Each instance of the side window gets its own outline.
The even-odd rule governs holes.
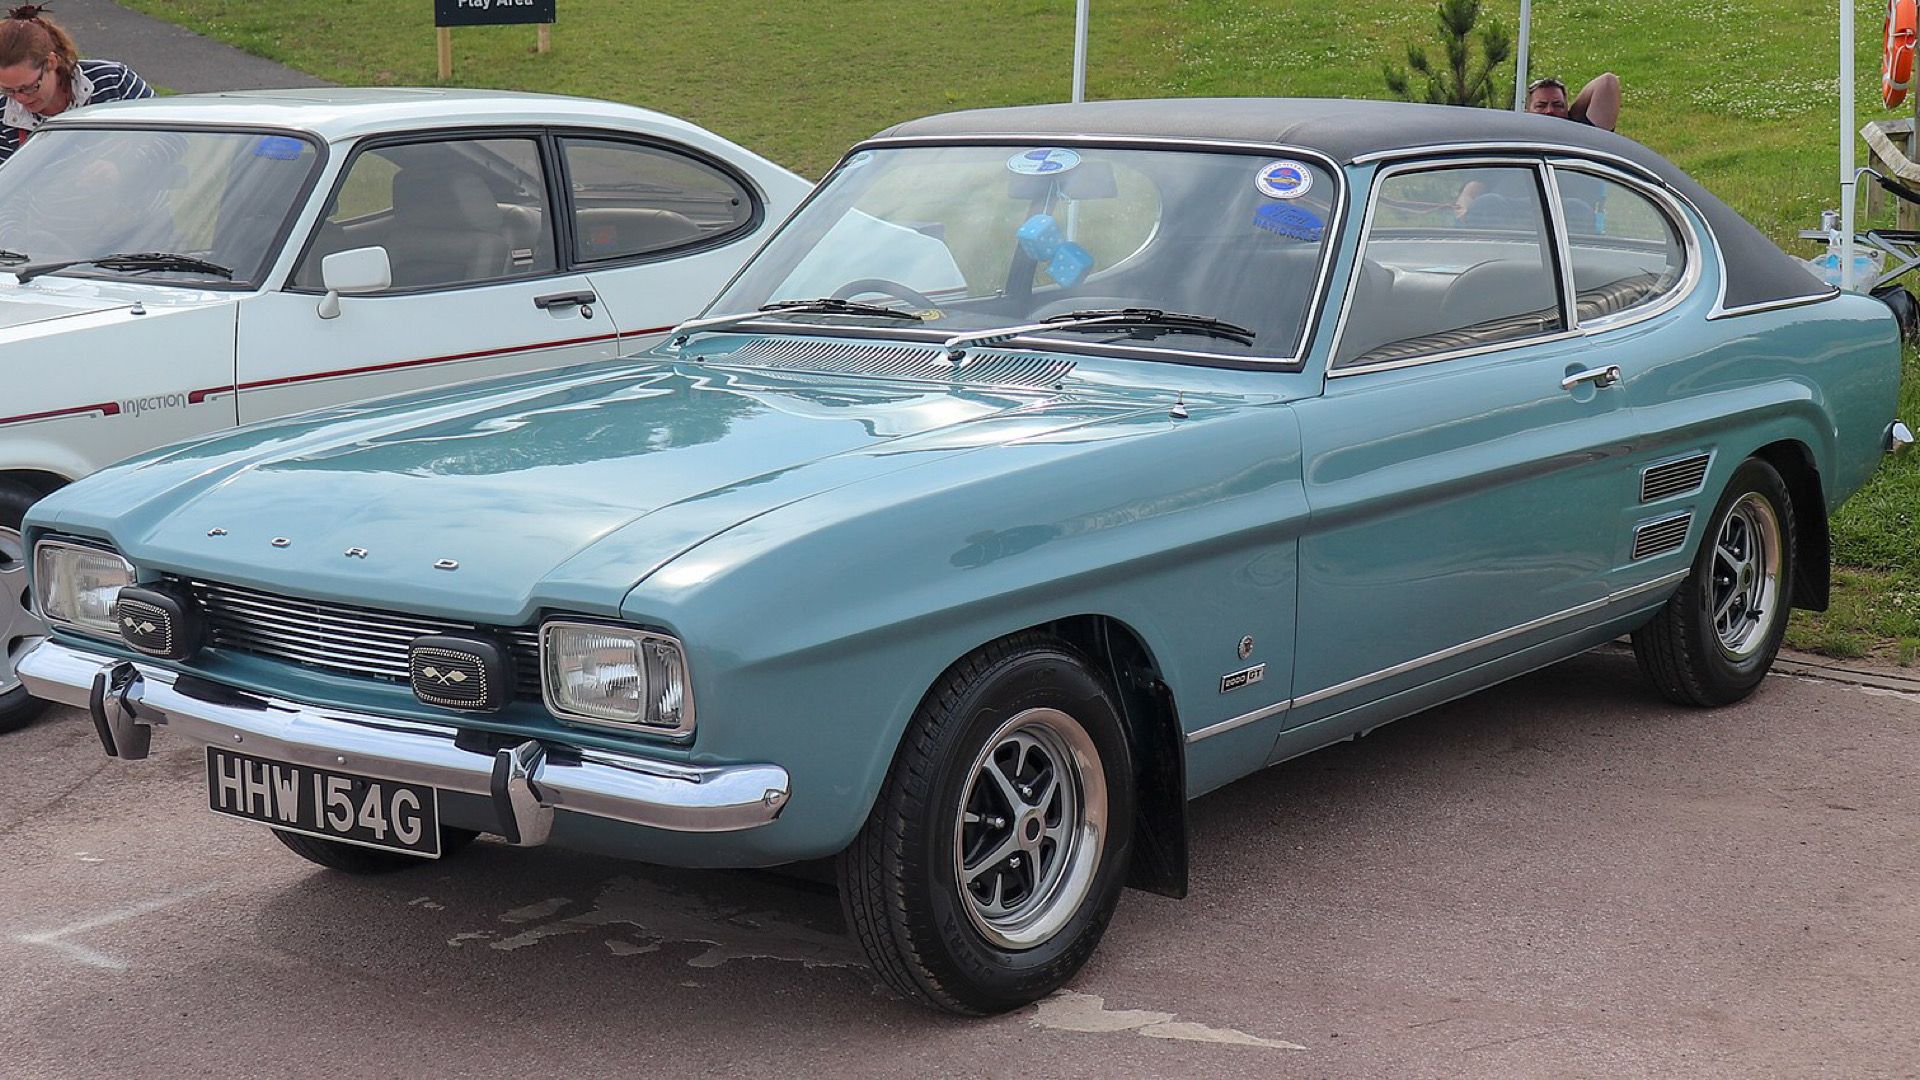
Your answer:
[[[752,193],[721,169],[685,155],[649,145],[591,138],[563,138],[561,142],[574,202],[574,258],[580,262],[599,262],[658,253],[735,232],[752,222],[756,208]]]
[[[556,261],[545,177],[536,141],[524,137],[406,144],[374,148],[356,155],[330,201],[315,238],[293,279],[294,286],[321,289],[321,260],[330,253],[378,245],[387,250],[395,290],[453,286],[554,272]]]
[[[1336,369],[1386,363],[1535,337],[1565,329],[1538,171],[1518,165],[1438,168],[1394,173],[1378,181],[1369,232],[1361,250],[1361,265],[1334,361]]]
[[[1679,286],[1686,272],[1686,247],[1676,224],[1654,201],[1629,186],[1594,173],[1556,167],[1555,174],[1568,233],[1578,321],[1586,323],[1651,305]]]

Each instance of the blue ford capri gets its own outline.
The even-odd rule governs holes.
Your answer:
[[[344,872],[382,871],[452,854],[479,832],[674,865],[745,867],[835,856],[848,921],[883,981],[907,996],[967,1014],[1011,1009],[1065,984],[1095,948],[1124,887],[1186,893],[1186,800],[1252,772],[1631,633],[1650,687],[1683,704],[1725,706],[1759,689],[1793,607],[1822,608],[1829,588],[1827,516],[1909,437],[1893,416],[1901,364],[1894,320],[1876,300],[1831,290],[1676,168],[1628,139],[1548,117],[1388,103],[1245,99],[1112,102],[957,113],[900,125],[857,146],[706,311],[645,354],[298,416],[178,444],[111,468],[44,499],[27,516],[34,597],[53,635],[18,666],[32,693],[89,709],[107,754],[135,762],[159,742],[203,747],[210,810],[262,823],[298,855]]]

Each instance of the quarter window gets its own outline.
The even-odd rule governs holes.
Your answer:
[[[321,260],[330,253],[377,245],[387,250],[395,290],[450,286],[552,273],[556,266],[546,184],[537,143],[524,137],[405,144],[374,148],[357,155],[330,202],[316,237],[293,280],[296,287],[321,288]]]
[[[1686,248],[1674,221],[1649,198],[1629,186],[1595,173],[1556,167],[1555,174],[1568,234],[1568,245],[1576,297],[1576,318],[1582,325],[1652,305],[1678,287],[1686,270]]]
[[[569,138],[561,140],[574,202],[575,260],[597,262],[643,256],[680,248],[737,232],[752,223],[755,210],[753,195],[740,183],[717,167],[682,154],[648,145],[597,139]]]
[[[1526,339],[1565,329],[1538,170],[1522,166],[1474,166],[1399,172],[1386,177],[1377,187],[1371,225],[1333,366],[1341,368],[1396,362]]]

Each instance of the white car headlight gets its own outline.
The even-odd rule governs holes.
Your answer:
[[[562,719],[592,724],[638,728],[663,734],[681,735],[693,731],[694,719],[683,648],[677,640],[663,635],[598,624],[550,621],[542,629],[541,658],[543,693],[548,708]]]
[[[120,590],[136,581],[134,569],[128,562],[110,550],[55,540],[43,540],[36,545],[33,595],[42,617],[51,623],[98,635],[118,637],[114,607]]]

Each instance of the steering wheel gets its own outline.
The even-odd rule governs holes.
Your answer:
[[[849,300],[862,294],[877,293],[907,302],[923,310],[932,310],[938,306],[932,299],[904,284],[885,278],[869,277],[848,282],[833,291],[831,295],[833,299]]]

